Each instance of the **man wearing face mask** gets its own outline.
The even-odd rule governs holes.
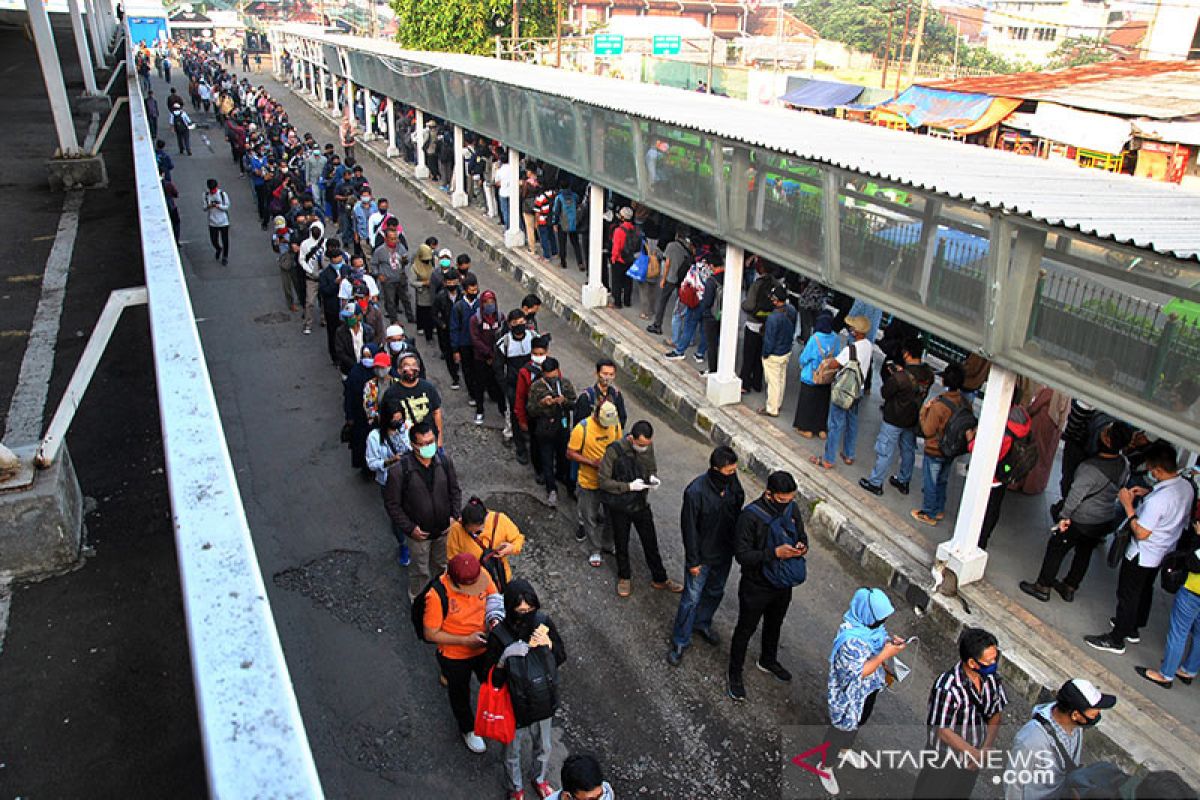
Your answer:
[[[366,330],[362,323],[362,316],[356,303],[350,301],[342,309],[340,313],[341,323],[335,332],[335,352],[338,365],[344,376],[348,375],[357,360],[357,354],[362,351],[364,344],[372,342],[372,332]],[[373,364],[367,368],[373,368]]]
[[[462,371],[469,397],[468,404],[475,407],[475,392],[474,348],[471,341],[470,322],[480,305],[478,279],[473,275],[469,275],[461,280],[461,291],[451,307],[449,330],[450,342],[453,352],[453,361]]]
[[[437,445],[441,447],[443,426],[442,403],[438,390],[431,382],[420,377],[420,358],[414,353],[404,353],[397,363],[399,379],[393,382],[386,394],[385,400],[397,403],[404,409],[406,418],[414,424],[424,421],[430,422],[436,434]]]
[[[577,399],[574,411],[574,419],[577,424],[592,415],[595,407],[606,401],[612,403],[617,411],[620,423],[624,427],[627,423],[627,413],[623,396],[614,384],[617,371],[616,363],[609,358],[601,358],[596,363],[596,382],[582,391]]]
[[[939,677],[931,689],[927,715],[928,737],[927,748],[936,751],[938,757],[927,762],[917,777],[913,798],[969,798],[977,781],[981,767],[985,765],[996,740],[1007,700],[1001,679],[997,673],[1000,655],[996,636],[981,628],[966,628],[959,640],[960,663]]]
[[[1061,790],[1070,771],[1082,764],[1083,730],[1100,722],[1102,709],[1113,708],[1117,697],[1103,693],[1089,681],[1077,678],[1065,682],[1059,690],[1055,702],[1034,706],[1031,720],[1018,730],[1010,747],[1008,759],[1011,769],[1039,771],[1038,780],[1024,785],[1014,781],[1005,786],[1005,800],[1042,800],[1063,796]]]
[[[459,518],[462,498],[455,466],[449,456],[438,448],[436,432],[428,419],[413,425],[410,431],[411,450],[388,469],[387,482],[383,491],[385,508],[392,522],[393,532],[401,545],[408,544],[410,555],[409,588],[410,600],[447,566],[446,539],[451,523]]]
[[[684,491],[680,522],[684,546],[686,575],[672,634],[672,644],[666,660],[672,667],[679,664],[694,632],[711,645],[718,645],[719,639],[712,629],[712,620],[723,598],[726,581],[732,564],[736,523],[746,496],[737,474],[738,457],[731,447],[723,445],[711,451],[708,471],[693,480]]]
[[[504,393],[497,378],[495,369],[496,353],[496,343],[500,335],[502,324],[495,293],[488,290],[481,293],[479,307],[469,321],[469,334],[473,352],[472,366],[468,374],[468,387],[471,388],[471,372],[475,373],[472,394],[475,410],[475,425],[481,425],[484,420],[484,392],[496,403],[501,418],[507,420],[507,405]]]
[[[432,281],[434,273],[441,271],[433,264],[431,259],[417,260],[412,266],[412,281],[415,289],[416,319],[417,330],[424,333],[426,342],[431,342],[436,327],[433,308],[436,290]],[[407,301],[407,289],[404,295]]]
[[[517,383],[520,371],[531,358],[533,336],[528,332],[525,317],[521,310],[515,309],[509,312],[507,330],[496,340],[496,355],[494,366],[499,378],[502,382],[507,403],[509,407],[509,414],[505,419],[505,425],[503,433],[505,440],[514,440],[514,447],[519,463],[526,463],[527,457],[524,438],[513,436],[520,426],[515,423],[516,419],[515,399]]]
[[[391,359],[387,353],[379,352],[373,358],[373,377],[364,384],[362,395],[362,403],[367,422],[372,426],[376,426],[378,422],[378,410],[381,401],[394,381],[394,377]]]
[[[539,456],[535,448],[529,448],[529,439],[530,423],[527,412],[529,390],[533,382],[539,378],[544,364],[548,356],[550,340],[549,336],[533,336],[530,341],[530,357],[518,371],[514,389],[512,410],[516,423],[513,433],[517,460],[519,464],[527,464],[532,460],[534,475],[541,475]]]
[[[403,327],[395,324],[388,326],[385,330],[385,340],[383,344],[385,351],[391,358],[394,365],[399,368],[400,361],[403,356],[410,353],[416,355],[420,361],[420,354],[415,341],[408,339]],[[424,364],[421,362],[420,375],[421,379],[426,377]]]
[[[402,307],[406,321],[412,322],[412,310],[409,302],[407,280],[405,269],[407,262],[407,249],[400,243],[398,230],[393,228],[385,233],[384,243],[373,251],[371,262],[371,272],[380,286],[388,319],[393,322],[398,320]]]
[[[552,358],[547,358],[542,365],[540,377],[530,387],[526,411],[531,429],[534,448],[538,451],[541,468],[541,482],[547,492],[547,502],[552,508],[557,506],[557,482],[569,486],[570,474],[566,453],[570,432],[570,410],[575,398],[575,391],[569,380],[562,376],[558,362]]]
[[[452,344],[450,330],[452,310],[459,297],[460,287],[457,271],[446,269],[443,273],[444,279],[442,285],[435,295],[432,309],[438,344],[442,359],[446,362],[451,381],[450,388],[457,391],[460,387],[459,365],[455,359],[455,350]]]

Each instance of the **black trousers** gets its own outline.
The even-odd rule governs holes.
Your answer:
[[[178,150],[181,155],[186,152],[187,154],[191,155],[190,143],[190,130],[186,129],[182,130],[175,129],[176,134]]]
[[[1051,587],[1057,578],[1060,567],[1067,554],[1074,550],[1071,565],[1063,582],[1074,590],[1079,588],[1088,570],[1093,552],[1111,529],[1111,524],[1092,525],[1073,523],[1066,531],[1052,534],[1047,543],[1043,561],[1036,583],[1044,587]]]
[[[742,382],[742,388],[754,392],[762,392],[764,387],[764,376],[762,362],[762,351],[763,339],[761,331],[755,331],[745,328],[743,336],[742,361],[739,376]]]
[[[269,191],[265,183],[256,185],[255,186],[256,201],[258,214],[262,224],[265,225],[268,218],[268,211]]]
[[[322,303],[322,311],[325,321],[325,327],[327,338],[328,349],[332,362],[337,365],[337,358],[335,344],[335,336],[337,328],[340,324],[340,315],[338,311],[334,310],[332,311],[326,308],[324,303]]]
[[[473,390],[470,386],[472,382],[468,374],[468,387],[475,402],[475,411],[477,415],[483,415],[485,394],[495,403],[502,418],[508,410],[505,395],[491,364],[473,359],[471,369],[475,373]]]
[[[714,319],[703,319],[702,323],[707,345],[707,368],[710,373],[716,373],[719,356],[720,334],[721,325],[719,321]]]
[[[474,348],[469,346],[455,348],[460,358],[459,364],[469,397],[475,399],[475,384],[477,379],[475,367]]]
[[[632,281],[626,273],[630,266],[611,261],[610,266],[610,289],[615,307],[619,308],[632,305]]]
[[[991,535],[999,520],[1002,505],[1008,488],[1002,484],[998,486],[993,486],[990,493],[982,524],[979,545],[981,549],[986,550]]]
[[[869,695],[864,702],[863,708],[857,726],[854,730],[846,731],[841,730],[829,724],[825,733],[825,741],[829,742],[831,746],[827,752],[830,760],[835,761],[839,751],[851,748],[858,734],[859,729],[867,723],[872,713],[879,690]]]
[[[1134,635],[1148,623],[1154,592],[1155,580],[1160,568],[1140,566],[1139,557],[1132,560],[1123,559],[1119,570],[1117,591],[1116,622],[1112,633],[1113,638],[1121,640]]]
[[[416,307],[416,315],[415,317],[417,330],[424,333],[426,343],[432,342],[436,325],[435,318],[432,306],[418,304]]]
[[[969,770],[953,766],[942,767],[925,766],[918,775],[913,794],[914,798],[937,800],[965,800],[970,797],[979,776],[979,770]]]
[[[447,692],[450,705],[461,734],[473,732],[475,715],[471,704],[471,678],[473,674],[480,683],[487,679],[488,669],[486,655],[481,655],[468,659],[449,659],[438,653],[437,658],[442,675],[447,679]]]
[[[535,430],[532,437],[534,446],[538,452],[539,472],[547,491],[556,490],[556,481],[566,485],[570,485],[570,464],[565,456],[570,434],[570,431],[560,426],[550,431],[545,431],[548,423],[542,423],[543,431]]]
[[[738,618],[731,642],[729,671],[732,675],[741,676],[750,640],[761,622],[763,627],[761,638],[760,661],[765,664],[778,662],[778,648],[782,623],[789,607],[792,595],[791,589],[777,589],[759,584],[742,578],[738,588],[739,609]]]
[[[566,270],[567,266],[566,244],[569,239],[573,249],[578,267],[581,271],[586,268],[586,264],[582,251],[579,231],[565,231],[560,228],[557,234],[558,250],[561,267]]]
[[[653,321],[655,327],[661,328],[662,326],[667,306],[671,301],[677,297],[679,284],[669,282],[665,282],[661,288]]]
[[[668,577],[659,549],[652,511],[648,506],[641,510],[631,513],[621,511],[611,506],[605,506],[613,534],[616,554],[618,578],[629,579],[632,575],[629,550],[631,526],[635,528],[641,542],[644,555],[653,581],[660,583],[666,581]]]
[[[216,257],[228,257],[229,253],[229,225],[224,226],[209,226],[210,240],[215,250]]]
[[[452,384],[458,384],[460,371],[459,366],[454,360],[454,349],[450,343],[449,329],[438,327],[436,331],[438,345],[449,372]]]

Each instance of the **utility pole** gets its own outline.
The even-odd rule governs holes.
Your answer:
[[[562,46],[562,7],[561,0],[556,0],[555,4],[556,20],[556,49],[555,64],[556,68],[561,68]]]
[[[952,77],[956,80],[958,76],[957,71],[958,53],[961,36],[961,31],[960,22],[956,20],[955,25],[956,30],[955,45],[953,55]]]
[[[520,0],[513,0],[512,11],[512,50],[513,59],[517,60],[517,51],[519,44],[520,7],[519,6]]]
[[[887,37],[887,42],[883,56],[883,65],[880,89],[886,89],[888,71],[890,64],[891,52],[893,37],[893,29],[894,19],[892,15],[899,10],[898,5],[884,10],[888,20]]]
[[[915,41],[913,45],[910,67],[910,82],[915,81],[918,67],[918,62],[926,19],[928,3],[928,0],[922,0],[918,21]]]
[[[905,22],[902,36],[898,50],[898,56],[897,60],[902,63],[905,45],[908,39],[909,32],[911,5],[906,3],[905,10]],[[896,72],[896,76],[894,90],[894,97],[898,96],[899,92],[899,87],[903,71],[902,67],[898,65]]]

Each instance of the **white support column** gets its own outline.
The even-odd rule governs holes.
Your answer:
[[[107,32],[105,42],[106,47],[110,47],[112,42],[115,37],[118,26],[118,21],[116,18],[112,3],[108,0],[97,0],[102,14],[106,22]]]
[[[717,372],[707,376],[706,396],[716,405],[728,405],[741,402],[741,382],[735,373],[740,317],[741,290],[743,274],[744,250],[739,245],[727,244],[726,249],[721,310],[719,346]],[[712,347],[713,343],[709,341],[708,346]]]
[[[988,377],[986,391],[974,440],[973,450],[952,539],[939,545],[936,554],[937,565],[943,565],[957,576],[958,586],[980,580],[983,576],[987,561],[987,553],[977,546],[1005,431],[1017,375],[993,363]]]
[[[509,226],[505,233],[505,245],[510,248],[518,248],[524,246],[526,242],[525,236],[521,229],[520,195],[519,191],[520,179],[520,154],[516,149],[510,147],[508,151],[509,155],[510,186],[509,205]]]
[[[463,134],[462,127],[454,124],[454,142],[455,162],[453,174],[452,195],[452,207],[459,208],[468,206],[468,196],[465,190],[465,171],[463,159]]]
[[[92,66],[89,44],[85,33],[83,20],[78,0],[68,0],[69,16],[79,58],[86,94],[91,95],[99,94]]]
[[[86,20],[90,37],[92,55],[94,60],[95,68],[102,69],[106,67],[104,56],[104,46],[100,27],[98,22],[94,0],[84,0],[85,4],[84,10],[86,14]]]
[[[608,294],[602,278],[603,263],[604,197],[604,188],[594,183],[589,186],[588,266],[588,279],[582,288],[582,303],[587,308],[601,308],[607,304]]]
[[[318,66],[316,70],[317,83],[318,87],[318,100],[321,107],[324,108],[328,105],[326,71],[323,67]]]
[[[430,171],[426,163],[425,146],[426,138],[429,134],[425,126],[424,112],[418,108],[415,111],[415,123],[417,135],[416,143],[417,143],[416,151],[417,161],[414,171],[415,177],[419,179],[428,179],[430,176]]]
[[[369,89],[364,88],[364,115],[366,120],[363,133],[363,137],[365,141],[373,141],[376,137],[375,129],[376,129],[377,112],[373,111],[372,94]]]
[[[345,85],[346,87],[346,103],[345,114],[346,118],[350,120],[352,126],[357,132],[358,124],[358,120],[356,110],[357,90],[351,78],[347,77]]]
[[[400,153],[397,143],[397,139],[395,109],[395,102],[390,96],[387,100],[387,110],[386,110],[388,134],[388,147],[386,153],[389,158],[399,157]]]
[[[340,118],[341,116],[341,106],[339,98],[339,89],[336,76],[331,75],[331,99],[334,116]]]
[[[72,157],[81,154],[62,73],[46,7],[41,0],[25,0],[39,61],[49,100],[57,134],[59,149],[58,157]]]

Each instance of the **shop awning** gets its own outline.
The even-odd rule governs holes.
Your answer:
[[[1020,105],[1020,101],[1008,98],[995,98],[989,95],[946,91],[922,86],[911,86],[893,100],[883,104],[879,107],[904,117],[911,127],[927,126],[962,134],[974,133],[988,128],[997,123]]]
[[[1175,122],[1170,122],[1155,120],[1133,120],[1133,133],[1144,138],[1157,140],[1162,142],[1195,146],[1200,145],[1200,122],[1189,121]]]
[[[1040,102],[1032,119],[1031,133],[1041,138],[1059,142],[1081,148],[1111,154],[1118,154],[1123,151],[1132,134],[1132,123],[1127,119],[1077,110],[1052,103]]]
[[[834,81],[811,80],[806,83],[789,91],[780,98],[782,102],[798,107],[819,110],[826,110],[851,103],[862,94],[865,87]]]

